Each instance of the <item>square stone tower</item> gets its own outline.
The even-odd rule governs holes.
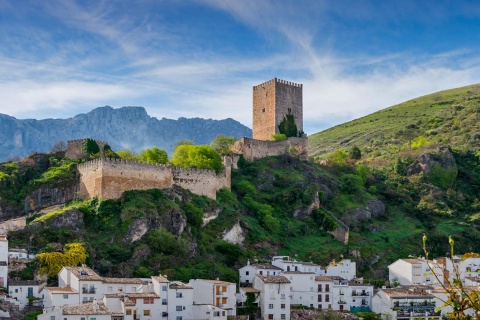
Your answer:
[[[279,134],[278,126],[287,114],[292,114],[298,131],[303,131],[303,107],[302,84],[298,84],[275,78],[274,79],[253,87],[253,139],[260,140],[270,140],[273,134]]]

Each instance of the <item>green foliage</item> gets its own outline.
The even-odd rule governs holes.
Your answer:
[[[326,157],[328,160],[330,162],[337,165],[345,165],[345,162],[347,158],[347,155],[345,151],[338,149],[334,151],[326,156]]]
[[[232,152],[230,148],[234,143],[237,140],[233,137],[229,137],[224,135],[218,135],[215,139],[211,141],[210,146],[218,153],[222,155],[225,154],[232,154]]]
[[[341,178],[341,189],[342,191],[350,194],[354,194],[359,192],[363,187],[364,182],[363,182],[362,178],[357,175],[351,174],[343,174]]]
[[[403,176],[405,176],[406,175],[406,171],[409,166],[414,163],[414,159],[411,157],[407,157],[403,158],[397,158],[394,168],[395,172]]]
[[[44,312],[37,310],[35,311],[29,312],[25,314],[25,320],[36,320],[38,315],[42,314]]]
[[[143,150],[140,154],[139,156],[141,161],[144,161],[150,163],[167,164],[168,162],[168,155],[166,151],[157,147],[151,147],[153,148]]]
[[[136,155],[135,155],[133,151],[128,149],[122,149],[124,150],[117,151],[116,154],[121,158],[127,160],[139,160],[139,157]]]
[[[338,225],[332,217],[323,209],[315,209],[317,210],[313,210],[311,214],[312,218],[317,226],[326,231],[331,231],[335,230],[338,226]]]
[[[86,138],[82,143],[82,153],[92,156],[96,155],[100,153],[100,149],[96,141],[90,138]]]
[[[448,189],[448,188],[452,187],[455,182],[458,172],[457,167],[444,167],[438,164],[436,164],[431,168],[429,172],[428,177],[432,184],[433,184],[444,189]]]
[[[168,255],[177,254],[180,256],[185,253],[185,247],[184,243],[180,242],[169,232],[165,229],[161,228],[162,229],[155,230],[148,235],[147,239],[147,243],[154,252]]]
[[[103,153],[104,157],[111,158],[120,158],[120,156],[111,149],[110,145],[106,144],[103,148]]]
[[[185,168],[193,168],[213,170],[218,173],[224,169],[221,158],[215,150],[209,146],[205,145],[194,146],[192,145],[179,145],[175,150],[171,161],[174,166]]]
[[[279,134],[273,134],[271,138],[272,141],[283,141],[288,139],[288,136],[287,138],[286,134],[281,133]]]
[[[361,159],[362,155],[360,150],[357,146],[353,146],[349,149],[348,154],[349,158],[357,160]]]
[[[202,210],[191,203],[187,203],[185,206],[184,211],[186,215],[187,219],[187,223],[191,225],[194,229],[198,230],[202,225],[203,221],[203,216],[204,214]]]
[[[419,136],[415,138],[414,138],[411,143],[411,147],[414,149],[419,149],[426,146],[430,144],[430,142],[423,136]]]
[[[382,320],[382,317],[379,315],[373,312],[358,312],[354,314],[358,316],[358,317],[363,319],[366,320]]]
[[[278,127],[280,134],[284,134],[287,138],[290,137],[297,137],[299,134],[297,127],[294,120],[294,116],[290,113],[289,113],[284,116],[284,117],[282,121],[278,126]]]
[[[355,170],[355,174],[362,179],[363,185],[365,185],[369,176],[371,175],[370,171],[366,166],[362,165],[357,165]]]
[[[242,251],[238,245],[232,244],[225,241],[219,241],[216,246],[215,249],[223,255],[225,260],[225,264],[230,267],[234,267],[235,265],[239,260],[242,256]]]
[[[179,140],[175,143],[174,148],[174,150],[178,149],[176,148],[183,145],[192,145],[192,146],[196,144],[191,140]]]

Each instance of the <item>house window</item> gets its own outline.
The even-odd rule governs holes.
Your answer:
[[[329,284],[326,284],[325,287],[325,292],[329,292]]]
[[[18,289],[15,289],[15,293],[18,293]]]
[[[220,315],[220,311],[214,311],[213,314],[214,317],[219,317]]]
[[[176,306],[176,311],[182,311],[182,306]]]
[[[96,320],[96,317],[92,317],[92,318],[89,319],[91,320]]]
[[[63,299],[68,299],[68,294],[64,294],[63,297]]]
[[[325,295],[325,302],[329,302],[329,295],[327,295],[329,294]]]
[[[176,292],[176,298],[182,298],[183,297],[183,293],[181,292]]]
[[[82,320],[86,320],[86,318],[84,317],[79,318]]]
[[[286,315],[285,314],[281,314],[281,319],[286,319]]]
[[[50,316],[50,320],[55,320],[55,316]]]
[[[126,315],[131,315],[132,314],[132,310],[130,309],[126,309]],[[82,320],[84,320],[83,318]]]
[[[274,319],[273,316],[273,314],[269,314],[268,317],[268,319]]]
[[[273,309],[273,304],[269,304],[269,309]]]
[[[28,294],[27,292],[27,297],[32,297],[33,295],[33,287],[29,287],[27,288]]]
[[[162,305],[167,305],[167,300],[168,299],[164,298],[162,300]]]
[[[263,275],[263,271],[260,271],[260,275]]]
[[[322,302],[322,295],[318,295],[318,302]]]
[[[225,316],[225,311],[222,311],[222,316]]]
[[[182,320],[182,316],[178,316],[177,315],[176,320]]]
[[[143,315],[145,316],[149,316],[150,314],[150,310],[144,310]]]
[[[247,271],[244,273],[248,276],[249,275],[249,271]]]
[[[285,309],[285,304],[281,304],[281,309]]]
[[[167,291],[167,286],[162,286],[162,291]]]
[[[285,294],[281,294],[281,299],[285,299]]]
[[[153,304],[154,302],[154,298],[144,298],[143,301],[144,304]]]

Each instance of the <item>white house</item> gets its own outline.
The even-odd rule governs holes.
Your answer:
[[[20,303],[19,308],[22,311],[26,305],[27,306],[32,299],[32,305],[36,305],[41,298],[40,291],[45,287],[46,283],[41,281],[33,280],[20,280],[14,279],[9,281],[9,285],[8,290],[10,296],[15,299]],[[33,299],[38,297],[38,300]]]
[[[22,249],[10,248],[8,252],[8,255],[9,259],[19,259],[32,260],[36,257],[35,256],[34,254],[29,254],[26,249]]]
[[[7,287],[8,285],[8,241],[7,236],[3,235],[0,235],[0,286],[3,287]]]
[[[104,294],[103,290],[98,290],[99,288],[103,288],[103,278],[100,276],[91,269],[84,265],[80,267],[63,267],[59,273],[58,278],[59,287],[69,287],[78,292],[79,296],[79,304],[92,302],[95,298],[98,301],[102,300]]]
[[[183,283],[179,281],[171,281],[168,286],[168,319],[182,320],[189,319],[193,319],[193,305],[194,301],[193,296],[193,289],[190,285]]]
[[[259,305],[261,309],[261,317],[265,320],[270,319],[279,320],[290,319],[290,281],[284,276],[268,276],[256,275],[252,286],[260,292],[259,301]]]
[[[279,275],[283,269],[279,267],[268,264],[250,264],[250,260],[248,260],[247,265],[239,269],[240,282],[247,283],[253,283],[253,280],[256,274],[267,276],[272,275]]]
[[[388,266],[389,270],[389,280],[391,284],[397,282],[401,285],[432,285],[444,283],[444,272],[443,265],[436,260],[416,259],[399,259]]]
[[[393,319],[412,319],[417,318],[440,319],[441,314],[435,310],[437,306],[435,297],[430,293],[419,289],[403,287],[398,287],[393,289],[382,289],[377,292],[372,299],[372,311],[381,315],[384,319],[388,318]]]
[[[193,279],[189,281],[189,285],[193,288],[193,304],[196,305],[206,305],[204,304],[212,305],[225,311],[227,316],[236,316],[236,284],[234,283],[217,280]]]
[[[105,294],[103,300],[108,309],[116,314],[125,316],[125,320],[130,319],[130,320],[137,319],[142,320],[161,319],[162,315],[161,308],[161,301],[159,296],[154,293],[128,293],[118,292],[114,294]]]
[[[301,262],[292,259],[288,256],[274,256],[272,259],[272,265],[280,268],[285,271],[290,272],[312,272],[317,275],[325,275],[325,270],[318,265],[311,262]]]
[[[350,312],[363,312],[367,311],[367,312],[371,311],[371,303],[374,291],[374,286],[372,285],[364,284],[363,281],[349,281],[349,296],[347,296],[346,300],[348,304]]]
[[[315,281],[317,292],[317,303],[316,308],[321,309],[332,309],[333,295],[333,278],[325,276],[316,276]]]
[[[311,307],[315,307],[317,304],[317,288],[315,284],[315,273],[311,272],[304,272],[286,271],[281,274],[285,277],[290,281],[290,303],[293,305],[301,305]]]
[[[337,276],[350,281],[356,278],[356,262],[352,261],[349,259],[344,259],[337,263],[334,259],[326,268],[326,270],[325,275],[330,276]]]
[[[240,286],[239,291],[236,295],[237,299],[237,305],[242,307],[246,306],[246,303],[248,298],[248,294],[253,294],[254,298],[254,301],[252,301],[252,305],[254,306],[258,306],[259,302],[260,295],[260,291],[254,288],[250,287],[241,287]]]
[[[43,304],[45,312],[50,312],[59,307],[64,306],[69,306],[83,304],[79,298],[79,292],[69,287],[44,287],[39,293],[43,299]]]

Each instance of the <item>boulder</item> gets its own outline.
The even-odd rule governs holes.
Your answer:
[[[422,154],[413,164],[408,167],[406,171],[406,175],[409,176],[423,172],[427,175],[434,166],[439,165],[443,168],[457,168],[457,166],[453,155],[446,146],[439,147],[437,152],[430,152]]]

